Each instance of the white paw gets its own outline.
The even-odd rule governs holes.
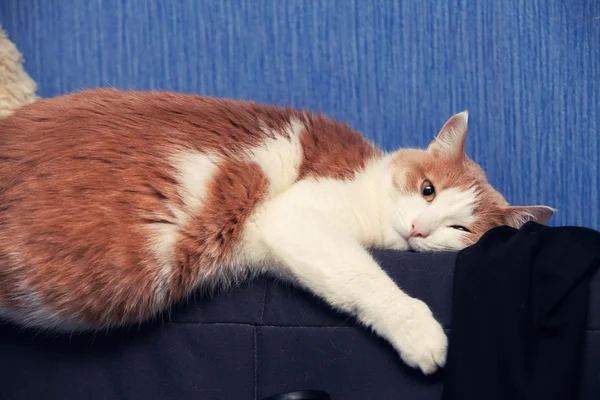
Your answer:
[[[403,321],[399,329],[395,332],[394,337],[392,342],[399,352],[401,357],[405,363],[414,368],[418,368],[425,374],[431,374],[441,367],[445,366],[447,351],[447,338],[439,322],[433,317],[432,313],[427,305],[421,301],[415,299],[411,304],[412,311],[408,313],[408,317]]]

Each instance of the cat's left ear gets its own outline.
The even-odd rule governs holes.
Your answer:
[[[468,111],[463,111],[463,112],[453,115],[445,124],[434,140],[428,146],[427,151],[436,154],[441,154],[453,157],[463,157],[465,153],[465,143],[468,124]]]
[[[526,223],[532,221],[543,225],[547,224],[556,210],[550,207],[537,205],[539,206],[510,206],[505,209],[505,224],[514,228],[519,229]]]

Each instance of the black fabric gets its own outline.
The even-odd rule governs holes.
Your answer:
[[[490,231],[475,245],[460,252],[457,257],[455,272],[450,345],[443,392],[443,400],[562,400],[579,398],[577,392],[580,386],[582,353],[587,317],[590,278],[600,263],[600,233],[589,229],[570,227],[552,228],[529,222],[520,231],[507,227],[500,227]]]

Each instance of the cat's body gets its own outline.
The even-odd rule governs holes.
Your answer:
[[[553,212],[546,207],[512,208],[487,184],[484,173],[464,155],[465,113],[453,117],[427,151],[406,149],[387,155],[345,125],[312,113],[240,102],[169,93],[92,90],[30,104],[0,123],[0,316],[25,325],[57,329],[93,329],[144,321],[201,287],[230,283],[256,273],[271,273],[304,286],[336,308],[352,314],[392,343],[407,363],[430,373],[445,363],[446,335],[425,304],[404,294],[378,266],[366,250],[370,247],[425,251],[461,248],[476,241],[488,228],[504,224],[519,225],[528,220],[546,221]]]

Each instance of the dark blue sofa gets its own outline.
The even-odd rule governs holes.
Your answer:
[[[427,377],[405,366],[391,347],[352,319],[332,311],[320,301],[298,289],[263,278],[207,299],[200,296],[173,311],[170,317],[137,327],[110,333],[69,337],[61,335],[53,336],[21,331],[16,327],[5,325],[0,327],[0,399],[203,399],[260,399],[277,393],[305,389],[320,389],[329,392],[333,400],[374,399],[440,399],[444,372]],[[422,254],[382,251],[373,254],[403,289],[429,304],[444,327],[449,327],[455,253],[438,253]],[[597,273],[592,283],[580,399],[600,399],[600,277]]]

